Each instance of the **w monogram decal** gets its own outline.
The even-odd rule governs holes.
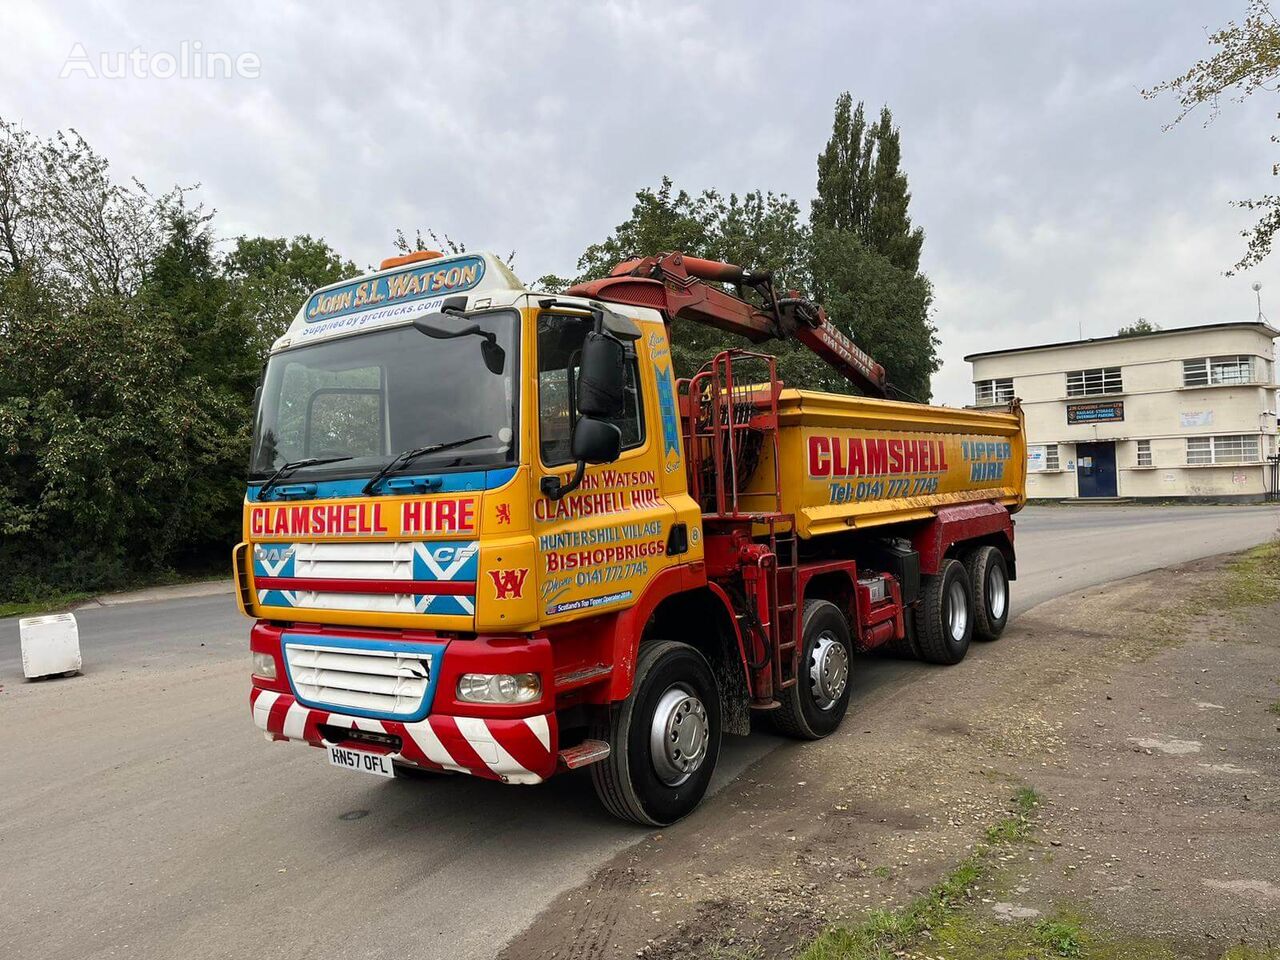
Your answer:
[[[487,571],[494,584],[498,600],[522,598],[523,588],[528,572],[528,568],[514,568],[516,569],[492,570]]]

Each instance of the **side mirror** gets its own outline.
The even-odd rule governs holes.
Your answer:
[[[568,482],[563,482],[557,475],[542,476],[540,487],[542,494],[556,502],[579,488],[584,478],[586,465],[615,462],[620,455],[622,444],[621,430],[614,424],[583,415],[579,418],[573,430],[571,441],[571,454],[577,462],[575,470]]]
[[[578,376],[577,410],[583,417],[610,419],[620,417],[624,411],[625,350],[621,342],[607,334],[593,331],[588,333],[582,347]]]
[[[478,336],[482,338],[481,348],[483,360],[488,370],[495,375],[503,374],[505,366],[505,350],[499,345],[495,333],[483,330],[477,323],[453,330],[433,326],[426,317],[419,317],[412,321],[412,326],[421,333],[434,339],[454,339],[465,336]]]
[[[612,463],[620,457],[622,443],[621,430],[614,424],[586,416],[581,416],[574,428],[571,441],[571,454],[574,459],[592,464]]]
[[[495,339],[484,339],[481,344],[482,357],[487,369],[494,375],[501,375],[505,368],[505,351],[502,346],[497,343]]]

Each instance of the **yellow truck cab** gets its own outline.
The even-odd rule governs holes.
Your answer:
[[[785,390],[762,354],[724,355],[692,382],[676,382],[663,305],[528,292],[500,259],[479,252],[446,257],[423,251],[314,293],[272,349],[258,398],[243,530],[233,558],[241,610],[253,619],[251,715],[270,740],[301,740],[323,749],[333,765],[388,777],[410,768],[470,774],[511,783],[536,783],[562,770],[590,765],[601,800],[617,815],[646,824],[668,823],[691,811],[706,790],[723,732],[746,733],[751,710],[763,711],[788,732],[809,739],[833,731],[846,711],[852,654],[891,641],[943,663],[960,658],[974,633],[993,639],[1003,627],[1014,569],[1012,513],[1023,501],[1025,459],[1020,417]],[[749,388],[726,367],[735,358],[764,372]]]

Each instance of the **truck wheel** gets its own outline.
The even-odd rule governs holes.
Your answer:
[[[800,739],[815,740],[827,736],[839,726],[847,710],[850,697],[850,677],[851,645],[847,620],[835,604],[820,600],[808,600],[804,603],[800,666],[797,684],[781,692],[782,706],[768,715],[779,733]]]
[[[965,566],[955,559],[944,559],[937,574],[922,578],[922,607],[916,620],[918,649],[922,659],[929,662],[949,665],[960,662],[967,652],[973,633],[973,601]]]
[[[974,600],[974,638],[981,641],[994,641],[1001,635],[1007,623],[1009,614],[1009,582],[1006,563],[1003,553],[996,547],[984,546],[975,549],[966,556],[965,565],[971,594]]]
[[[703,798],[717,762],[721,738],[722,711],[718,689],[706,659],[692,646],[670,641],[654,641],[641,646],[630,696],[611,710],[609,722],[594,734],[611,745],[610,757],[591,766],[593,785],[603,805],[617,817],[650,826],[665,826],[685,817]]]

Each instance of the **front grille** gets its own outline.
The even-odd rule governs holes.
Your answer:
[[[346,709],[397,717],[411,717],[420,712],[430,685],[432,655],[427,652],[347,648],[286,642],[285,653],[291,681],[299,698],[311,705],[325,708]]]

